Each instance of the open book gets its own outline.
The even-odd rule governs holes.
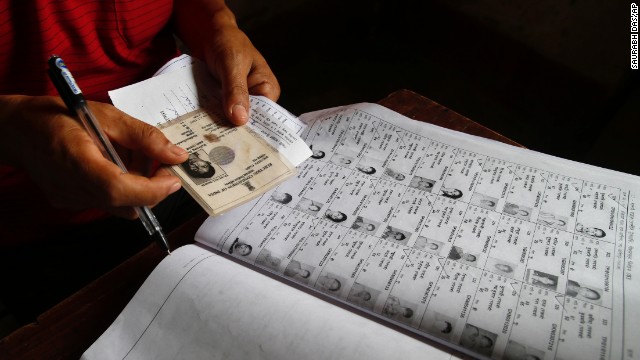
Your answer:
[[[185,246],[163,260],[111,327],[89,348],[82,358],[287,359],[447,359],[457,356],[502,359],[634,359],[640,355],[640,334],[634,329],[640,318],[640,276],[635,248],[640,189],[637,177],[566,160],[418,122],[375,104],[358,104],[301,115],[299,133],[315,154],[298,166],[298,174],[255,200],[205,222],[196,234],[196,244]]]

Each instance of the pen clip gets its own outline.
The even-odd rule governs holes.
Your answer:
[[[48,61],[49,68],[48,71],[49,76],[68,109],[73,115],[77,115],[77,109],[78,105],[85,102],[84,96],[81,91],[71,73],[62,59],[56,55],[52,55]]]

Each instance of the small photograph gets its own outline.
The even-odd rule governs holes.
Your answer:
[[[406,176],[400,172],[398,172],[390,168],[386,168],[383,173],[384,177],[385,177],[392,180],[398,181],[400,182],[405,180]]]
[[[378,290],[368,287],[356,282],[351,288],[346,300],[358,306],[372,310],[374,305],[375,304],[380,292]]]
[[[342,287],[346,282],[344,278],[328,272],[324,272],[317,278],[314,287],[319,290],[328,294],[336,296],[339,294]]]
[[[558,276],[553,275],[543,272],[535,270],[529,269],[528,268],[525,281],[533,285],[556,291],[558,282]]]
[[[555,228],[561,230],[566,230],[568,221],[567,217],[556,215],[546,212],[540,211],[538,218],[537,223],[541,225],[550,227]]]
[[[498,203],[498,199],[490,196],[475,192],[472,196],[471,201],[470,199],[470,204],[478,206],[483,208],[489,210],[495,211]]]
[[[435,185],[435,181],[419,176],[414,176],[411,180],[409,184],[409,188],[410,187],[423,191],[431,193]]]
[[[456,318],[448,316],[444,314],[431,310],[427,310],[424,316],[420,325],[420,330],[424,331],[430,334],[445,340],[451,340],[452,335],[456,324]]]
[[[228,253],[233,255],[240,256],[247,256],[251,254],[252,250],[252,246],[239,240],[239,238],[236,238],[233,242],[228,250]]]
[[[507,345],[503,354],[503,360],[543,360],[544,358],[545,352],[531,347],[512,340],[509,340]]]
[[[314,201],[303,197],[300,201],[296,204],[295,209],[302,212],[315,216],[317,216],[320,210],[324,204],[319,202]]]
[[[463,249],[457,246],[453,246],[450,251],[448,257],[449,259],[464,263],[471,264],[469,265],[477,266],[478,255],[471,253],[465,253]]]
[[[277,202],[281,204],[287,204],[291,202],[293,198],[291,194],[285,192],[281,192],[277,190],[275,190],[271,193],[270,198],[270,200]]]
[[[453,199],[458,199],[462,197],[463,196],[463,192],[459,189],[455,188],[451,188],[443,186],[440,190],[440,195],[446,197]]]
[[[329,220],[336,223],[341,223],[347,220],[347,215],[343,212],[330,209],[326,211],[324,215],[325,219]]]
[[[325,157],[325,152],[322,150],[318,149],[314,149],[313,146],[309,146],[312,151],[311,159],[312,158],[317,159],[321,159]]]
[[[331,157],[331,162],[337,165],[348,167],[355,162],[355,159],[352,157],[339,154],[335,154],[335,155]]]
[[[397,321],[407,324],[410,324],[414,316],[416,306],[417,305],[402,301],[397,297],[390,295],[384,305],[381,314]]]
[[[459,344],[464,347],[485,356],[491,356],[494,348],[497,337],[497,334],[488,331],[467,323],[464,328],[460,339]]]
[[[485,265],[485,270],[489,272],[495,273],[506,277],[513,278],[516,270],[517,269],[517,265],[511,262],[505,261],[504,260],[491,257],[489,257]]]
[[[375,167],[364,164],[360,164],[356,166],[356,169],[362,173],[370,175],[376,174],[377,170]]]
[[[527,207],[507,202],[505,204],[502,213],[513,216],[523,220],[530,220],[532,211],[531,207]]]
[[[595,238],[603,238],[606,236],[606,232],[603,230],[599,228],[595,227],[590,227],[586,226],[581,223],[577,223],[575,228],[575,232],[584,235],[589,236]]]
[[[262,249],[258,255],[255,260],[255,264],[265,268],[277,271],[279,270],[279,267],[282,261],[282,256],[276,256],[266,249]]]
[[[188,160],[180,164],[180,166],[191,180],[197,185],[199,185],[212,179],[216,173],[222,173],[221,169],[217,168],[212,162],[208,160],[208,156],[202,151],[200,150],[189,154]]]
[[[590,302],[596,304],[601,304],[601,298],[602,290],[590,286],[586,286],[572,280],[568,280],[565,293],[568,296],[576,298]]]
[[[355,221],[350,228],[370,235],[374,235],[380,226],[379,222],[367,219],[360,216],[357,216]]]
[[[304,284],[308,284],[308,281],[315,268],[311,266],[301,263],[296,260],[292,260],[287,266],[284,271],[284,275],[296,281]]]
[[[230,164],[235,160],[236,156],[235,152],[232,148],[225,146],[216,146],[210,150],[208,156],[210,161],[216,164],[222,166]]]
[[[445,244],[439,241],[430,239],[423,236],[418,236],[418,237],[413,247],[416,249],[421,250],[438,255],[443,251]]]
[[[411,233],[391,226],[387,226],[384,232],[381,237],[382,238],[388,241],[391,241],[399,244],[406,245],[409,240]]]

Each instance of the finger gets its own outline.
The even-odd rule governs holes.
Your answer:
[[[166,167],[161,167],[156,171],[155,176],[169,176],[173,175],[170,170]]]
[[[255,85],[249,88],[249,93],[252,95],[257,95],[264,96],[270,99],[275,102],[279,99],[280,93],[280,87],[276,88],[270,83],[265,82],[260,84]]]
[[[113,141],[118,143],[127,148],[140,151],[151,158],[162,163],[171,164],[176,164],[184,162],[188,157],[187,152],[182,148],[171,143],[161,131],[155,127],[138,120],[112,107],[112,109],[103,109],[104,105],[99,107],[102,113],[98,117],[103,125],[104,131]]]
[[[153,174],[153,170],[157,163],[152,160],[147,156],[142,153],[137,151],[127,150],[125,154],[129,154],[128,159],[128,163],[123,157],[122,160],[127,165],[127,170],[131,173],[145,176],[149,176]]]
[[[214,71],[221,84],[224,110],[226,116],[234,125],[244,125],[249,119],[249,93],[247,83],[247,76],[250,70],[251,64],[244,55],[232,49],[221,52],[216,59]]]
[[[78,198],[65,200],[110,211],[114,208],[125,206],[153,206],[181,187],[180,179],[174,176],[154,176],[150,178],[125,172],[112,162],[104,157],[100,151],[94,146],[87,145],[84,151],[78,154],[74,161],[77,175],[76,179],[84,179],[77,184],[85,189],[77,194]]]
[[[273,101],[277,101],[280,95],[280,86],[275,76],[265,61],[264,61],[254,67],[247,79],[250,95],[259,95],[267,97]]]
[[[106,208],[110,209],[129,206],[154,206],[171,194],[179,190],[181,186],[180,179],[174,176],[169,175],[165,176],[154,176],[150,178],[142,176],[126,173],[108,177],[104,187],[105,191],[103,195]]]

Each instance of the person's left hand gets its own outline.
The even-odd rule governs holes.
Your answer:
[[[240,126],[249,120],[249,94],[265,96],[276,102],[280,94],[280,88],[276,78],[264,58],[253,45],[245,34],[235,26],[229,26],[216,33],[205,48],[204,58],[210,72],[221,82],[223,106],[225,113],[232,123]]]
[[[264,58],[254,46],[244,32],[239,29],[236,23],[235,17],[228,7],[216,0],[203,1],[204,5],[198,0],[187,1],[177,2],[175,10],[179,35],[191,50],[194,56],[206,62],[208,69],[221,84],[223,107],[224,113],[231,122],[237,125],[244,125],[249,120],[249,95],[262,95],[276,102],[279,97],[280,87],[276,78]]]

